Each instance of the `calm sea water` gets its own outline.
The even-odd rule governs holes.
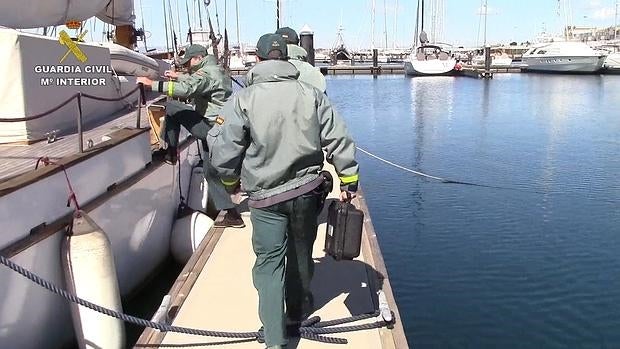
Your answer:
[[[411,346],[421,348],[620,348],[620,76],[498,75],[491,81],[449,77],[427,78],[344,76],[328,78],[328,93],[359,146],[400,165],[445,178],[508,188],[512,190],[436,183],[386,165],[359,152],[363,185]]]

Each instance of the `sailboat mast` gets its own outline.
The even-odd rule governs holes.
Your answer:
[[[487,44],[487,25],[488,7],[488,0],[485,0],[484,5],[484,44],[485,48]]]
[[[424,29],[424,0],[421,0],[421,30],[423,33]]]
[[[239,46],[240,51],[243,52],[242,47],[241,49],[240,35],[239,16],[239,11],[238,0],[235,0],[236,14],[236,20],[237,38],[237,42]]]
[[[371,18],[372,16],[371,23],[371,48],[374,49],[375,47],[375,39],[374,35],[375,29],[375,22],[376,4],[376,0],[373,0],[372,3],[372,9]]]
[[[393,48],[396,48],[397,46],[396,39],[397,41],[397,32],[398,28],[397,24],[398,16],[398,0],[396,0],[395,6],[394,17],[394,23],[393,42]]]
[[[176,13],[177,26],[177,30],[179,34],[179,36],[180,36],[182,32],[181,31],[180,17],[179,0],[177,0],[175,1]],[[180,42],[180,39],[179,40]]]
[[[417,1],[416,14],[416,18],[414,34],[414,46],[413,44],[414,51],[417,46],[418,41],[419,29],[420,9],[420,0]]]
[[[188,0],[185,0],[185,4],[187,16],[188,30],[187,39],[187,43],[188,41],[191,46],[193,44],[193,40],[192,36],[191,27],[190,13],[188,5]]]
[[[163,8],[164,23],[165,29],[166,47],[166,52],[168,53],[170,52],[170,48],[168,34],[168,29],[166,13],[166,3],[165,5],[166,0],[162,0]]]
[[[388,41],[387,24],[387,9],[386,0],[384,0],[384,37],[385,35],[384,49],[387,49],[388,45]]]
[[[276,3],[276,30],[280,28],[280,14],[281,0],[277,0]]]
[[[618,29],[617,31],[618,24],[618,11],[619,3],[620,1],[617,0],[615,4],[615,13],[614,30],[614,40],[618,39],[617,38]]]
[[[142,30],[146,29],[145,28],[144,19],[144,13],[142,0],[140,0],[140,11]],[[146,35],[143,35],[142,39],[143,41],[145,52],[148,52],[147,44],[146,39]]]
[[[201,30],[203,29],[203,25],[202,18],[201,9],[200,5],[201,7],[200,1],[198,1],[198,11],[199,25]]]

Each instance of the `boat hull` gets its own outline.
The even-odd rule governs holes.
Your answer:
[[[68,168],[68,174],[78,198],[84,204],[89,215],[105,232],[111,243],[121,295],[126,296],[138,288],[169,255],[170,234],[179,198],[176,170],[168,164],[146,166],[151,161],[149,132],[145,132],[130,140],[107,149],[92,157]],[[0,297],[3,301],[0,311],[0,343],[8,348],[24,348],[61,347],[73,339],[69,303],[5,267],[0,267]],[[67,187],[63,172],[58,172],[0,197],[0,219],[6,227],[5,232],[0,238],[0,249],[10,251],[17,242],[30,239],[31,228],[43,222],[50,223],[71,211],[66,207]],[[58,231],[18,249],[10,254],[13,261],[65,289],[61,257],[61,244],[64,231]],[[186,197],[192,165],[196,162],[194,146],[181,152],[181,183]],[[116,182],[122,187],[111,196],[105,197]]]
[[[604,66],[605,69],[612,70],[620,70],[620,52],[617,52],[609,54],[605,61]]]
[[[523,68],[525,71],[540,72],[577,73],[595,73],[601,70],[605,61],[605,56],[548,56],[544,57],[523,57],[523,62],[526,66]]]
[[[454,68],[456,61],[451,59],[446,61],[435,60],[431,61],[422,61],[410,60],[405,62],[404,65],[405,74],[409,76],[431,76],[452,75],[454,72]]]

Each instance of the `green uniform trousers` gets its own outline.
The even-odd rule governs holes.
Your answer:
[[[236,206],[232,201],[221,181],[217,172],[211,165],[209,161],[208,150],[206,140],[208,132],[211,128],[206,118],[195,111],[189,105],[176,101],[168,101],[166,105],[165,130],[165,141],[172,147],[177,147],[179,136],[181,126],[185,127],[194,137],[202,141],[203,148],[203,173],[208,185],[208,198],[213,204],[217,211],[232,209]]]
[[[259,300],[259,316],[264,328],[265,344],[269,346],[287,344],[286,327],[286,317],[293,320],[299,320],[313,312],[313,301],[310,286],[314,271],[314,263],[312,257],[312,249],[317,233],[317,223],[320,201],[320,196],[312,192],[293,199],[264,208],[250,208],[253,229],[252,244],[256,259],[252,272],[254,285],[258,292]]]

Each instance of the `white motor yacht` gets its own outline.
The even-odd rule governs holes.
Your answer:
[[[539,72],[589,73],[593,73],[597,72],[603,67],[607,54],[601,51],[594,50],[586,44],[581,42],[556,41],[556,42],[543,43],[535,46],[523,54],[523,63],[527,66],[523,68],[528,71]]]

